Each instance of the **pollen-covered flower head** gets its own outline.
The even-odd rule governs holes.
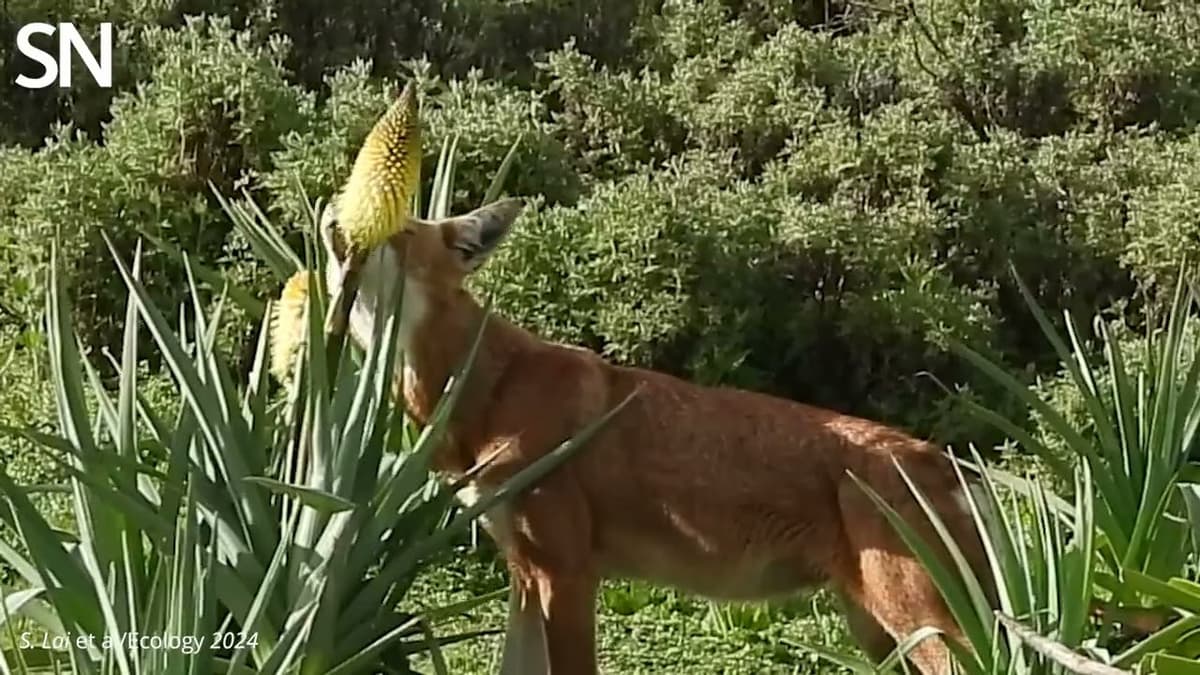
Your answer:
[[[374,126],[364,141],[357,155],[347,182],[336,200],[338,226],[350,250],[360,252],[369,251],[404,228],[409,219],[409,202],[419,186],[422,145],[419,109],[415,84],[409,81],[399,96]]]
[[[302,269],[291,276],[286,283],[273,309],[270,330],[271,372],[282,384],[288,382],[296,360],[306,340],[307,332],[307,316],[309,281],[310,272]]]

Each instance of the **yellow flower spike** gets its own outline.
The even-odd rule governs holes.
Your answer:
[[[309,285],[309,270],[302,270],[292,275],[286,283],[273,309],[270,330],[270,372],[284,385],[290,383],[292,368],[306,340],[307,331],[306,318]]]
[[[374,126],[356,156],[348,181],[338,199],[338,221],[351,255],[370,251],[404,228],[408,221],[411,198],[419,188],[422,143],[418,104],[415,84],[411,80],[405,86],[401,94]]]
[[[397,99],[378,121],[367,136],[355,159],[350,176],[335,203],[339,234],[346,245],[346,255],[340,270],[340,291],[326,320],[326,332],[333,338],[327,346],[331,357],[331,370],[336,371],[337,359],[357,294],[361,267],[370,252],[410,223],[409,205],[419,186],[422,145],[416,85],[410,80]]]

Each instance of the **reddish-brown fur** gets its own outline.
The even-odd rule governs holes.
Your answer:
[[[494,314],[436,463],[437,470],[458,477],[485,457],[496,456],[471,489],[475,495],[488,491],[604,414],[637,388],[640,392],[581,452],[526,493],[489,515],[486,525],[509,561],[514,590],[502,673],[590,675],[597,672],[594,634],[597,584],[605,577],[638,577],[721,599],[766,599],[817,585],[832,587],[844,601],[850,627],[867,652],[877,658],[889,652],[895,639],[930,624],[955,639],[961,634],[925,573],[848,472],[862,478],[913,523],[927,522],[892,463],[897,459],[933,502],[977,564],[982,556],[969,516],[962,510],[960,486],[946,459],[935,447],[881,424],[753,392],[700,386],[664,374],[609,364],[591,351],[550,343]],[[396,377],[415,419],[427,421],[447,379],[464,358],[483,311],[461,284],[494,248],[521,207],[510,199],[446,222],[416,223],[372,259],[367,277],[406,276],[405,309],[402,332],[408,370]],[[924,673],[948,673],[947,652],[940,639],[924,641],[909,657]],[[336,256],[340,247],[327,230],[327,247]]]

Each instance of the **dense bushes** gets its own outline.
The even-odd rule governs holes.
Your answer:
[[[847,199],[817,204],[768,184],[740,180],[727,155],[686,157],[653,174],[634,176],[598,189],[576,207],[551,207],[525,223],[481,282],[519,320],[554,337],[588,345],[616,359],[686,373],[699,381],[735,383],[843,408],[870,407],[919,426],[941,392],[933,383],[915,378],[920,371],[955,369],[942,351],[947,337],[984,339],[992,318],[970,288],[959,288],[929,260],[941,226],[932,207],[918,199],[876,208],[862,208]],[[908,404],[889,408],[901,390]]]
[[[63,266],[76,296],[84,340],[92,347],[114,343],[121,282],[113,274],[98,274],[106,254],[100,234],[106,232],[129,251],[141,229],[185,249],[198,260],[217,260],[230,228],[212,205],[208,184],[228,192],[264,169],[282,134],[305,121],[301,114],[312,105],[310,96],[285,83],[278,64],[284,44],[254,45],[248,33],[234,33],[224,21],[191,21],[182,32],[148,28],[139,37],[155,60],[151,78],[135,91],[119,95],[112,104],[113,120],[104,126],[100,144],[62,127],[56,140],[34,157],[35,176],[19,164],[15,172],[0,168],[10,210],[12,245],[3,254],[19,256],[22,262],[9,263],[32,275],[37,258],[44,261],[47,242],[57,234],[63,239]],[[172,306],[182,298],[184,277],[179,265],[158,251],[148,255],[145,271],[149,282],[165,305]],[[12,298],[20,306],[29,306],[30,296]]]
[[[58,230],[68,243],[67,274],[89,347],[111,344],[118,291],[96,233],[103,228],[127,249],[145,229],[262,294],[273,289],[216,209],[208,182],[227,192],[246,188],[286,230],[304,219],[302,195],[326,198],[348,168],[349,154],[404,76],[417,75],[424,94],[429,162],[452,135],[460,137],[456,209],[474,206],[510,145],[521,139],[508,192],[538,197],[508,248],[480,282],[506,313],[552,337],[587,344],[622,362],[650,365],[705,381],[750,386],[893,421],[950,440],[994,440],[955,411],[943,387],[965,386],[988,400],[997,395],[945,349],[949,338],[967,339],[1019,368],[1055,366],[1014,287],[1009,268],[1016,267],[1044,304],[1088,317],[1097,307],[1137,328],[1140,307],[1171,279],[1182,255],[1200,250],[1200,9],[1183,0],[1150,3],[1004,0],[953,2],[883,3],[702,2],[424,3],[400,17],[369,1],[337,9],[281,1],[271,13],[240,3],[190,0],[130,14],[121,30],[122,85],[112,102],[95,93],[107,112],[72,127],[30,133],[33,118],[1,123],[4,139],[53,138],[34,150],[0,149],[0,302],[31,318],[39,305],[43,243]],[[179,260],[151,249],[144,270],[158,302],[171,307],[184,285]],[[28,21],[34,8],[18,1],[17,20]],[[182,18],[201,11],[230,18]],[[227,340],[250,334],[234,324]]]

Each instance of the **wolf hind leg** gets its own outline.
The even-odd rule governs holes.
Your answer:
[[[895,642],[902,641],[917,630],[928,626],[942,631],[942,635],[924,639],[909,652],[908,659],[925,675],[950,675],[951,657],[945,639],[963,644],[962,633],[933,582],[918,559],[914,556],[860,486],[848,479],[839,487],[838,498],[843,522],[847,557],[829,571],[835,588]],[[906,492],[901,495],[883,494],[894,509],[928,541],[938,541],[917,503]],[[859,627],[871,641],[868,651],[874,657],[883,644],[876,630],[852,609],[846,617],[859,623]]]
[[[896,642],[882,625],[868,612],[844,592],[838,591],[836,594],[850,633],[860,648],[877,665],[889,656],[895,648]]]

